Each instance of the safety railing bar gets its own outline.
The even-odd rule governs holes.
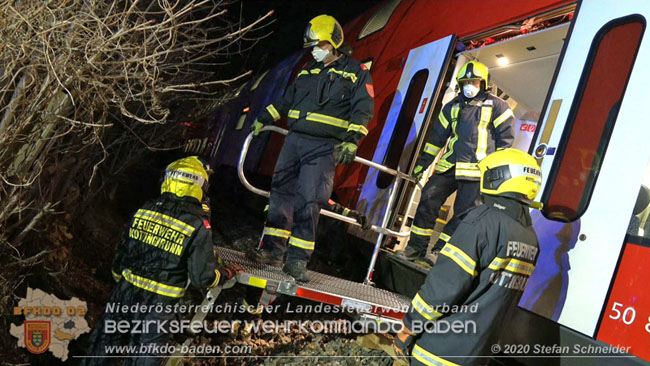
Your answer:
[[[238,163],[238,175],[241,182],[248,190],[256,194],[266,197],[270,197],[270,192],[258,188],[252,185],[246,178],[244,170],[244,165],[251,142],[254,137],[252,131],[246,138],[243,144]],[[414,180],[410,176],[368,160],[359,157],[355,157],[355,161],[378,169],[389,174],[400,177],[402,179],[407,179],[413,182]],[[341,215],[325,209],[321,209],[320,214],[357,226],[361,226],[356,219]],[[386,235],[397,237],[408,237],[411,231],[402,232],[394,231],[380,226],[372,225],[370,230]],[[261,131],[271,131],[287,135],[288,131],[279,127],[270,125],[262,127]]]

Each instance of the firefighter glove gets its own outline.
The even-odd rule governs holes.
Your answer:
[[[425,170],[423,166],[418,164],[414,169],[411,175],[412,178],[419,182],[423,176]]]
[[[343,142],[336,146],[334,150],[337,155],[337,164],[346,165],[352,162],[356,155],[357,146],[353,143],[349,142]]]
[[[220,277],[218,285],[221,286],[239,274],[243,273],[243,270],[238,265],[234,264],[226,264],[219,268],[218,270],[220,274]]]
[[[364,230],[369,230],[372,226],[369,219],[364,215],[360,213],[357,211],[353,210],[352,212],[351,210],[347,216],[355,219],[359,224],[362,228]]]
[[[264,126],[265,125],[257,120],[255,120],[251,126],[250,131],[253,132],[253,136],[258,136]]]
[[[416,337],[414,334],[409,334],[407,331],[403,330],[395,336],[393,347],[397,357],[400,360],[404,360],[408,362],[411,354]]]

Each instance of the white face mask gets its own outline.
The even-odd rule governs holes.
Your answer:
[[[317,62],[323,62],[329,54],[329,50],[325,49],[325,50],[317,46],[314,46],[313,50],[311,52],[312,55]]]
[[[474,86],[476,85],[468,84],[463,87],[463,92],[464,96],[468,98],[472,98],[476,96],[479,93],[480,89],[481,88]]]

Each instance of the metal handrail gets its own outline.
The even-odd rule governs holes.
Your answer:
[[[238,164],[238,175],[241,182],[248,190],[256,194],[266,197],[270,197],[270,192],[258,188],[254,186],[246,179],[244,171],[244,165],[251,142],[254,137],[252,132],[248,134],[243,144]],[[354,161],[374,168],[397,177],[396,184],[401,178],[420,185],[411,176],[360,157],[356,156]],[[388,235],[396,237],[408,237],[411,231],[402,232],[386,229],[387,223],[385,216],[381,226],[372,225],[370,230],[377,232],[384,235]],[[361,226],[355,219],[335,213],[329,210],[321,209],[320,214],[357,226]],[[276,126],[269,125],[263,127],[260,132],[269,131],[280,133],[286,136],[289,131]],[[386,217],[389,213],[390,207],[387,207]],[[389,199],[388,205],[392,204],[392,200]]]

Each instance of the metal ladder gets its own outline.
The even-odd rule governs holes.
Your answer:
[[[363,158],[356,156],[354,161],[379,170],[388,174],[395,176],[395,180],[390,192],[386,210],[380,226],[372,225],[371,230],[379,233],[376,241],[371,259],[364,282],[365,285],[373,285],[372,278],[378,255],[384,236],[407,237],[410,235],[410,231],[400,232],[387,229],[397,195],[399,183],[403,179],[408,181],[414,183],[421,188],[420,183],[407,174],[401,172],[384,166]],[[248,190],[254,193],[269,198],[270,192],[255,187],[246,179],[244,171],[244,165],[251,142],[254,136],[251,131],[243,143],[238,164],[238,175],[241,182]],[[327,216],[352,225],[360,226],[355,219],[351,218],[323,209],[320,210],[321,215]],[[268,131],[280,133],[286,136],[289,132],[282,128],[275,126],[264,126],[260,131]]]

